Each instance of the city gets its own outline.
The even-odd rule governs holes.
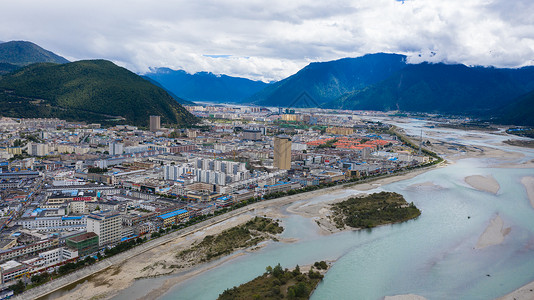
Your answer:
[[[128,241],[154,238],[173,229],[182,228],[196,218],[211,216],[224,209],[251,199],[268,199],[312,187],[327,186],[397,172],[431,163],[439,160],[403,143],[384,125],[353,114],[333,114],[327,110],[271,109],[255,107],[209,106],[187,106],[192,113],[204,119],[199,128],[175,129],[162,127],[159,116],[151,116],[148,130],[126,125],[103,128],[98,124],[72,123],[57,119],[23,119],[1,118],[0,123],[2,134],[1,156],[2,248],[0,255],[2,286],[6,287],[20,279],[29,283],[31,277],[42,272],[59,272],[61,266],[91,257],[102,259],[108,250]]]

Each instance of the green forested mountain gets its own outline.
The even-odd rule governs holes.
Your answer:
[[[0,63],[0,76],[14,71],[20,68],[21,67],[12,64],[6,63]]]
[[[119,119],[127,123],[143,126],[148,125],[149,115],[160,115],[163,123],[187,125],[197,122],[197,118],[190,114],[165,91],[137,75],[108,61],[102,60],[88,60],[64,64],[43,63],[39,64],[34,64],[4,76],[0,80],[0,114],[4,116],[21,117],[56,117],[72,120],[92,122],[106,122],[112,119]]]
[[[385,79],[394,73],[406,66],[405,55],[378,53],[355,58],[346,58],[328,62],[312,63],[288,78],[272,84],[249,98],[249,102],[267,106],[296,107],[309,107],[318,106],[336,99],[346,93],[361,89]]]
[[[501,108],[496,111],[497,119],[498,123],[508,124],[528,126],[534,126],[534,90],[533,90],[519,97],[510,103]]]
[[[464,65],[455,65],[422,63],[409,65],[388,78],[374,85],[347,94],[329,103],[328,107],[349,109],[376,110],[393,110],[458,114],[466,114],[484,116],[493,114],[500,108],[524,93],[534,89],[534,67],[527,67],[519,69],[505,69],[478,67],[468,67]]]
[[[64,58],[44,49],[33,43],[25,41],[12,41],[8,42],[0,43],[0,63],[6,63],[20,67],[36,63],[46,62],[57,63],[68,63],[69,61]]]

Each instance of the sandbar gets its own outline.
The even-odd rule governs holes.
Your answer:
[[[424,297],[419,295],[411,294],[404,294],[406,295],[402,295],[388,296],[384,297],[384,300],[426,300],[428,299]]]
[[[486,176],[478,175],[471,175],[473,176],[469,176],[464,179],[467,184],[476,189],[482,191],[488,192],[493,194],[497,194],[498,190],[499,192],[500,187],[499,183],[490,175]]]
[[[504,241],[504,237],[511,231],[510,227],[504,229],[504,222],[498,214],[494,219],[490,220],[490,224],[487,226],[485,230],[479,238],[475,247],[477,249],[483,249],[483,248],[500,244]]]
[[[523,184],[525,188],[532,207],[534,208],[534,176],[526,176],[521,179],[521,183]]]

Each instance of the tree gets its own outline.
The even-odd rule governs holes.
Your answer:
[[[23,292],[25,288],[25,287],[24,283],[20,280],[14,285],[10,286],[10,288],[14,293],[15,294],[19,294]]]
[[[269,274],[272,273],[273,270],[271,266],[267,266],[266,268],[266,272]]]
[[[272,272],[273,275],[278,278],[279,277],[282,275],[283,275],[284,272],[279,262],[274,268]]]
[[[293,271],[293,275],[296,276],[301,274],[300,268],[299,265],[296,265],[295,269]]]

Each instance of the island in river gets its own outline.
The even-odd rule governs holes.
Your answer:
[[[355,228],[370,228],[382,225],[401,222],[416,218],[422,213],[413,203],[408,203],[401,194],[390,192],[381,192],[359,197],[352,197],[344,201],[332,205],[332,209],[333,213],[331,218],[339,229],[348,226]]]
[[[239,286],[228,289],[218,296],[218,300],[251,299],[308,299],[317,285],[322,279],[329,265],[324,261],[323,261],[301,268],[297,265],[293,270],[283,269],[279,263],[274,268],[270,266],[266,267],[266,271],[263,275],[259,276],[252,280]],[[315,272],[314,267],[317,269]]]

